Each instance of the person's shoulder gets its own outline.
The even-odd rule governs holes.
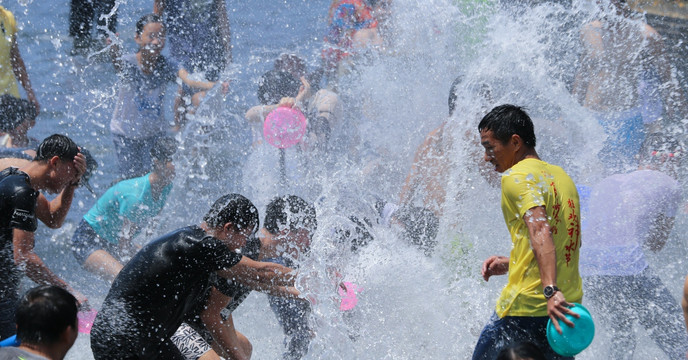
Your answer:
[[[5,18],[6,22],[11,26],[13,32],[17,31],[16,30],[16,20],[12,12],[1,6],[0,7],[0,15]]]

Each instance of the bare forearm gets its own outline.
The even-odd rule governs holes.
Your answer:
[[[52,228],[57,228],[61,227],[71,207],[71,203],[72,203],[76,186],[67,186],[57,197],[50,202],[50,224],[45,224]]]
[[[557,273],[556,264],[556,253],[553,241],[549,233],[549,229],[540,233],[537,233],[535,237],[531,242],[533,250],[540,272],[540,276],[543,286],[556,284],[556,277]]]
[[[262,283],[262,282],[246,280],[242,280],[242,283],[253,290],[259,291],[273,296],[293,298],[299,298],[300,293],[295,287],[289,286],[279,286],[271,284]]]
[[[19,266],[24,268],[27,276],[33,281],[38,284],[47,285],[52,285],[71,290],[68,284],[50,270],[38,255],[37,256],[32,250],[31,252],[19,253],[15,252],[15,260]]]

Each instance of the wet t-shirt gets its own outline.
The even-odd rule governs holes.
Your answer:
[[[172,187],[172,183],[165,187],[157,199],[153,198],[149,174],[141,177],[121,181],[107,190],[90,210],[84,215],[84,219],[99,236],[114,244],[118,244],[125,219],[137,225],[143,225],[161,211],[165,204]],[[140,231],[136,231],[132,237],[136,236]]]
[[[17,30],[15,18],[12,13],[0,5],[0,30],[2,33],[0,37],[0,95],[5,94],[10,94],[15,97],[19,98],[20,96],[14,72],[12,68],[11,55],[11,50]]]
[[[38,355],[29,352],[19,348],[15,347],[4,347],[0,349],[0,360],[49,360],[48,358]]]
[[[543,286],[537,261],[532,250],[528,228],[523,218],[530,209],[541,206],[545,207],[556,253],[557,284],[568,302],[580,302],[582,298],[582,281],[578,270],[579,254],[581,245],[579,196],[573,181],[562,168],[537,159],[526,159],[519,162],[503,174],[501,183],[502,193],[502,207],[504,218],[511,236],[512,244],[507,284],[504,288],[497,303],[496,312],[499,317],[510,316],[547,316],[547,303],[542,292]]]
[[[31,232],[35,231],[37,227],[37,221],[35,213],[37,197],[39,193],[30,186],[28,174],[11,167],[0,172],[0,299],[5,299],[17,296],[18,285],[20,277],[20,273],[14,261],[13,248],[13,229],[19,229]]]
[[[133,139],[142,139],[163,134],[169,126],[164,117],[163,105],[167,84],[176,81],[180,68],[177,63],[160,55],[152,73],[148,74],[144,73],[136,58],[136,54],[128,54],[121,57],[120,83],[119,93],[110,127],[111,133]]]
[[[670,176],[654,170],[640,170],[629,173],[613,175],[604,179],[593,187],[588,204],[588,213],[583,215],[587,223],[582,232],[587,245],[581,249],[580,261],[581,274],[585,276],[597,275],[610,276],[632,276],[640,273],[648,267],[643,250],[644,244],[650,239],[654,221],[662,215],[672,219],[676,214],[682,198],[680,184]]]
[[[186,315],[197,306],[199,301],[205,302],[204,294],[210,285],[211,274],[217,271],[232,267],[240,261],[242,256],[231,250],[220,240],[207,235],[200,227],[192,226],[176,230],[153,241],[139,251],[117,276],[94,323],[91,339],[93,348],[117,349],[128,354],[136,354],[145,358],[155,358],[162,341],[168,341],[183,321]]]

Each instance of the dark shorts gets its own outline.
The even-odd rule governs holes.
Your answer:
[[[104,250],[117,259],[120,260],[117,254],[117,250],[116,245],[100,237],[86,221],[82,217],[82,219],[72,238],[72,251],[74,256],[82,267],[89,255],[98,250]]]
[[[16,334],[15,315],[16,307],[18,299],[17,300],[16,296],[8,299],[4,299],[0,300],[0,340],[3,340],[15,334]]]
[[[549,317],[525,317],[507,316],[500,319],[495,312],[490,319],[490,321],[484,328],[481,333],[473,354],[472,360],[490,360],[495,359],[502,348],[508,346],[526,342],[530,342],[539,348],[544,354],[546,359],[555,360],[573,359],[573,357],[564,357],[556,354],[549,344],[546,335],[546,329]]]

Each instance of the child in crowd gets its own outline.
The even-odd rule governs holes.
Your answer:
[[[111,187],[84,216],[72,238],[74,256],[84,268],[112,282],[122,268],[126,258],[132,256],[138,249],[131,241],[147,223],[163,209],[172,186],[175,173],[172,157],[176,152],[178,144],[173,138],[163,137],[156,141],[150,153],[153,163],[153,171],[144,176],[122,181]]]
[[[151,162],[149,155],[151,148],[157,139],[165,135],[170,125],[165,119],[162,107],[167,83],[174,82],[178,78],[189,87],[206,90],[210,89],[216,84],[212,82],[196,81],[190,78],[189,73],[175,62],[161,55],[165,42],[165,28],[160,17],[153,14],[143,16],[137,23],[135,40],[139,47],[138,53],[119,56],[119,48],[114,44],[111,49],[115,68],[119,74],[121,83],[113,117],[110,126],[120,167],[121,174],[125,177],[141,176],[150,170]],[[194,101],[198,103],[201,94],[196,94]],[[228,89],[228,83],[223,83],[224,91]]]

